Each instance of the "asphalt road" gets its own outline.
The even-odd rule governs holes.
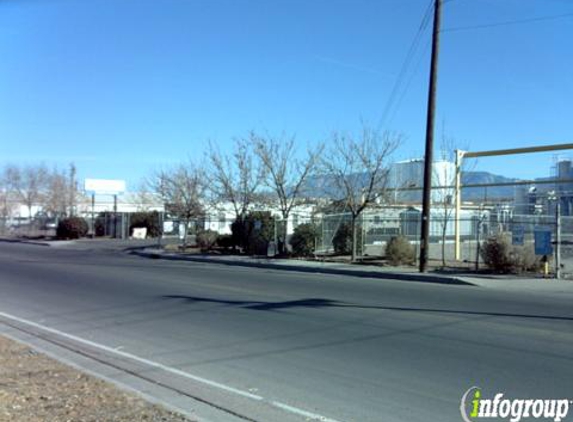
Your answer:
[[[370,279],[146,259],[109,250],[79,250],[0,242],[0,311],[140,358],[142,373],[146,362],[156,362],[155,374],[166,368],[174,369],[163,383],[192,384],[206,380],[221,393],[205,398],[223,409],[232,408],[235,413],[260,421],[283,420],[275,407],[273,416],[264,416],[271,402],[284,409],[284,421],[294,416],[290,409],[300,409],[338,421],[460,421],[460,398],[469,387],[481,386],[483,398],[501,392],[512,398],[573,398],[573,296],[569,294],[512,293],[485,288]],[[177,379],[175,370],[190,374],[193,378]]]

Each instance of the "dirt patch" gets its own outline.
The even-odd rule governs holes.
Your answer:
[[[0,421],[19,422],[131,422],[147,421],[152,422],[190,422],[187,418],[158,406],[150,404],[139,397],[122,391],[110,384],[64,365],[25,346],[0,336]]]

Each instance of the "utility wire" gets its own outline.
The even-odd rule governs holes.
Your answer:
[[[386,103],[376,131],[381,129],[388,119],[390,112],[395,103],[398,94],[402,86],[407,73],[420,44],[423,34],[428,26],[432,12],[435,0],[430,0],[430,3],[427,8],[417,32],[411,44],[400,70],[397,78]]]
[[[425,54],[429,49],[432,40],[428,40],[415,66],[413,71],[412,71],[409,79],[398,101],[394,110],[390,116],[388,121],[388,125],[392,123],[397,113],[400,108],[403,101],[408,92],[412,82],[414,78],[418,73],[422,60],[425,56]]]
[[[482,29],[505,26],[521,24],[559,19],[573,16],[573,12],[569,13],[538,17],[516,20],[477,25],[457,27],[447,28],[442,29],[441,32],[452,32],[477,29]]]

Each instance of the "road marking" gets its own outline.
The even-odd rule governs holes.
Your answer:
[[[261,396],[201,377],[189,373],[175,368],[110,347],[49,327],[6,313],[0,311],[0,316],[20,323],[25,324],[56,335],[105,351],[109,353],[118,355],[158,369],[196,381],[215,388],[253,400],[264,402],[272,406],[283,410],[290,413],[325,422],[342,422],[337,420],[333,419],[286,404],[278,401],[268,400]]]
[[[281,409],[285,411],[299,415],[311,420],[317,420],[323,422],[338,422],[318,414],[310,412],[276,401],[271,402],[272,405]]]

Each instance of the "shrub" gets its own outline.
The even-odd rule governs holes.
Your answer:
[[[217,241],[218,235],[217,231],[209,230],[199,230],[196,236],[196,244],[203,250],[209,250],[213,248]]]
[[[352,247],[352,233],[351,224],[345,222],[340,225],[337,230],[332,240],[332,242],[335,253],[340,254],[347,254],[351,253]]]
[[[87,236],[88,231],[88,225],[86,221],[82,218],[78,217],[70,217],[60,221],[57,227],[56,234],[59,239],[76,239]]]
[[[231,226],[233,241],[242,248],[246,253],[250,254],[265,255],[267,252],[268,243],[274,238],[274,219],[270,212],[254,211],[248,214],[241,220],[236,220]]]
[[[387,244],[386,249],[386,258],[391,265],[405,265],[403,264],[412,265],[415,261],[415,250],[408,239],[403,236],[395,236],[390,239]]]
[[[106,211],[98,214],[96,218],[94,223],[95,227],[95,235],[100,236],[111,235],[112,231],[113,221],[114,216],[113,212]]]
[[[218,235],[216,243],[217,245],[218,246],[222,248],[227,249],[233,248],[236,244],[232,235],[226,234],[221,234],[223,235]]]
[[[247,235],[246,225],[244,220],[236,219],[231,225],[231,230],[232,234],[231,234],[233,245],[238,246],[244,248],[246,243]]]
[[[94,230],[95,228],[95,236],[100,237],[105,235],[105,220],[102,218],[98,216],[95,220],[94,225],[95,225]]]
[[[340,254],[350,254],[352,251],[352,226],[350,222],[343,222],[338,228],[332,240],[332,242],[335,253]],[[357,252],[360,254],[362,242],[362,227],[357,222]]]
[[[543,265],[540,258],[536,256],[532,245],[517,246],[511,244],[511,238],[505,234],[498,234],[487,239],[481,246],[481,256],[485,264],[491,269],[500,273],[520,273],[528,271],[537,271],[541,269]]]
[[[291,237],[289,242],[292,247],[293,254],[297,256],[311,256],[314,251],[315,245],[315,241],[317,234],[317,230],[314,224],[309,223],[307,224],[302,224],[295,228],[293,235]]]
[[[159,237],[161,234],[160,215],[156,210],[151,212],[138,212],[134,213],[129,216],[130,226],[129,225],[130,232],[132,236],[134,228],[147,228],[147,237]]]

